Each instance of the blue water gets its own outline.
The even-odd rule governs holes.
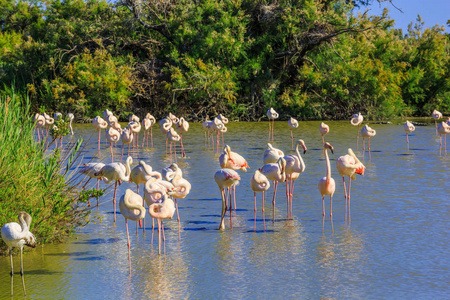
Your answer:
[[[237,209],[231,230],[227,214],[225,231],[216,230],[220,222],[221,203],[219,190],[214,180],[214,174],[219,168],[217,155],[205,143],[201,124],[191,124],[190,130],[183,137],[187,157],[182,159],[179,151],[177,159],[185,178],[191,182],[192,190],[188,197],[179,201],[181,224],[181,241],[178,240],[178,227],[176,219],[165,221],[165,254],[158,255],[157,232],[152,243],[151,220],[147,215],[145,236],[141,228],[136,236],[135,222],[129,222],[132,272],[129,277],[128,254],[124,219],[119,213],[113,225],[112,186],[100,200],[100,207],[92,209],[91,222],[65,243],[40,246],[24,254],[25,275],[28,299],[311,299],[448,299],[450,282],[449,235],[450,155],[439,155],[439,136],[435,135],[435,125],[418,126],[410,138],[410,148],[408,152],[402,124],[370,124],[378,133],[371,141],[371,158],[365,153],[362,160],[362,139],[356,153],[366,167],[366,173],[352,181],[351,202],[351,222],[345,221],[342,179],[336,171],[335,160],[350,148],[356,150],[356,129],[347,122],[326,122],[331,128],[325,139],[334,146],[334,154],[330,153],[332,176],[336,181],[336,191],[333,200],[333,219],[329,215],[329,198],[326,198],[326,217],[322,218],[322,200],[316,184],[325,174],[325,160],[321,149],[322,141],[318,128],[320,122],[302,122],[294,132],[294,139],[303,138],[308,149],[303,158],[307,168],[296,182],[293,203],[293,220],[286,219],[285,183],[279,184],[276,202],[275,221],[272,220],[272,188],[267,192],[265,214],[266,230],[264,230],[261,206],[261,193],[257,195],[256,231],[255,226],[253,194],[249,182],[254,170],[262,166],[262,157],[268,140],[268,123],[231,122],[224,142],[247,159],[250,168],[247,173],[241,172],[241,181],[236,190]],[[133,168],[142,159],[159,171],[170,164],[170,157],[165,155],[165,141],[156,124],[153,132],[154,148],[144,148],[134,155]],[[90,124],[75,126],[75,134],[90,141],[83,154],[85,160],[110,162],[109,150],[102,135],[102,154],[97,153],[97,133]],[[275,140],[272,145],[292,155],[290,133],[286,122],[275,122]],[[9,257],[1,257],[0,265],[0,298],[10,298]],[[20,258],[15,256],[14,290],[18,299],[23,296],[19,272]],[[136,192],[135,184],[123,183],[118,189],[118,198],[129,188]],[[115,159],[121,159],[119,147]]]

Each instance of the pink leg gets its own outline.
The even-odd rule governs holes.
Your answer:
[[[332,217],[332,197],[330,194],[330,217]]]
[[[277,186],[278,182],[276,180],[274,186],[273,202],[272,200],[273,208],[273,221],[274,223],[275,215],[275,202],[276,196]]]
[[[143,139],[142,146],[143,148],[145,146],[145,142],[146,132],[144,131]]]
[[[158,252],[160,256],[161,253],[161,224],[160,226],[161,220],[159,219],[157,220],[158,224]]]
[[[110,148],[111,156],[111,160],[113,163],[113,154],[112,147],[112,143],[110,143]]]
[[[175,205],[177,214],[178,230],[179,237],[179,241],[181,241],[180,228],[180,220],[178,208],[177,200],[175,197]]]
[[[349,181],[348,197],[348,215],[349,223],[351,219],[350,210],[350,199],[351,183],[351,178],[350,176]]]
[[[153,145],[152,132],[152,126],[151,128],[151,146],[153,149]],[[148,136],[147,138],[147,147],[148,145]]]
[[[363,159],[364,161],[365,149],[365,140],[363,136]]]
[[[268,140],[270,143],[271,131],[271,123],[269,118],[269,133]]]
[[[129,259],[129,265],[130,277],[131,275],[131,261],[130,248],[130,244],[129,235],[127,219],[125,219],[126,226],[127,238],[128,253]]]
[[[98,144],[98,150],[100,153],[100,141],[101,133],[101,129],[99,129]]]
[[[263,218],[264,230],[266,229],[265,222],[265,191],[263,191],[262,194],[262,208]]]
[[[347,194],[345,181],[345,177],[343,176],[342,175],[343,181],[344,190],[345,200],[345,220],[347,220],[347,215],[348,199]]]
[[[97,179],[97,192],[99,189],[99,183],[100,179],[98,177]],[[97,193],[97,208],[99,205],[99,198]]]
[[[114,224],[116,220],[116,196],[117,186],[117,182],[116,180],[115,185],[113,200],[114,214]]]
[[[324,201],[324,197],[322,194],[322,198],[323,210],[323,218],[325,215],[325,210]]]
[[[291,179],[290,179],[292,175],[287,175],[289,176],[286,182],[286,191],[287,207],[287,218],[289,218],[289,206],[290,184]]]
[[[292,151],[294,149],[293,144],[293,133],[291,128],[290,132],[291,130],[291,139],[292,147]]]
[[[235,211],[237,206],[236,205],[235,188],[235,185],[233,185],[233,199],[234,205],[234,209]]]
[[[368,148],[369,156],[369,160],[371,160],[370,144],[370,136],[368,139]]]
[[[229,201],[229,205],[230,219],[230,229],[232,229],[232,205],[231,192],[231,188],[228,188]]]

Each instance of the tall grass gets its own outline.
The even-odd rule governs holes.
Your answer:
[[[33,138],[33,129],[34,125],[30,111],[30,104],[26,98],[11,92],[9,96],[0,96],[0,227],[8,222],[17,221],[17,216],[20,211],[27,211],[33,218],[31,230],[40,243],[44,243],[59,240],[74,231],[76,227],[87,222],[88,210],[78,201],[77,184],[67,184],[74,175],[69,173],[71,164],[76,161],[77,153],[81,145],[81,140],[62,151],[51,151],[44,149],[43,144],[38,144]],[[0,253],[5,253],[6,245],[0,241]]]

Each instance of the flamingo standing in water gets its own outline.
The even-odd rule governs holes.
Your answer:
[[[269,143],[268,142],[268,147],[265,151],[263,155],[263,158],[264,164],[275,163],[279,160],[280,157],[284,157],[285,156],[284,152],[279,149],[275,148]]]
[[[350,199],[351,181],[356,179],[356,174],[364,175],[365,167],[359,160],[354,153],[350,147],[348,150],[348,154],[339,157],[336,162],[338,173],[342,176],[344,188],[345,202],[345,219],[347,219],[347,206],[348,208],[348,217],[350,221]],[[347,192],[345,181],[345,176],[349,176],[348,193]]]
[[[363,117],[361,113],[357,113],[359,114],[353,114],[351,118],[350,122],[353,126],[357,126],[357,149],[358,151],[359,143],[359,128],[360,124],[362,124],[364,118]]]
[[[44,116],[37,113],[36,113],[34,118],[35,126],[37,130],[38,134],[38,140],[40,144],[40,129],[42,129],[42,136],[44,140],[44,133],[42,128],[45,126],[45,118]]]
[[[301,173],[303,173],[306,167],[304,162],[299,151],[299,146],[301,146],[303,150],[303,154],[305,154],[307,150],[306,146],[303,140],[299,139],[296,143],[295,152],[296,150],[296,155],[292,155],[284,156],[286,163],[285,171],[287,180],[286,183],[287,208],[287,217],[290,218],[292,214],[292,201],[295,181]]]
[[[216,147],[217,153],[219,153],[220,135],[220,133],[224,131],[226,132],[226,127],[222,120],[217,117],[212,121],[212,128],[216,133]],[[213,150],[214,152],[214,147]]]
[[[288,125],[290,129],[291,135],[292,150],[294,148],[293,143],[293,134],[292,130],[298,127],[299,125],[297,120],[291,117],[290,118],[288,121]]]
[[[97,180],[97,192],[99,189],[99,180],[103,180],[103,176],[99,176],[95,175],[98,174],[105,165],[104,163],[84,163],[82,167],[79,172],[89,177],[89,178],[84,185],[83,190],[87,184],[92,178],[96,178]],[[97,198],[97,208],[99,205],[98,196]],[[90,202],[88,197],[88,203],[89,207],[91,206]]]
[[[182,153],[182,157],[186,157],[186,155],[184,149],[182,138],[182,134],[188,131],[189,129],[189,124],[182,116],[179,120],[179,121],[177,124],[177,129],[179,130],[180,134],[180,140]]]
[[[207,140],[209,145],[209,128],[211,125],[211,119],[210,121],[209,116],[206,116],[206,118],[204,122],[202,123],[202,127],[204,131],[205,139],[205,148],[207,148]]]
[[[125,144],[128,144],[127,156],[129,156],[130,144],[132,143],[133,139],[133,133],[132,133],[130,128],[128,127],[127,127],[122,131],[121,135],[122,145],[122,149],[120,162],[122,161],[123,153],[124,148]]]
[[[104,119],[99,116],[97,116],[93,119],[92,123],[94,127],[98,129],[99,133],[98,138],[98,151],[100,151],[100,142],[101,130],[107,128],[108,124]]]
[[[105,177],[104,182],[109,185],[113,181],[115,181],[115,186],[113,199],[114,213],[114,224],[116,220],[116,201],[117,183],[121,181],[130,181],[130,175],[131,171],[130,166],[132,164],[133,160],[131,156],[128,156],[125,166],[121,163],[113,163],[107,164],[97,173],[95,173],[95,176]]]
[[[440,136],[440,154],[441,156],[442,140],[442,135],[444,135],[444,141],[445,155],[447,155],[446,140],[446,136],[449,132],[450,134],[450,124],[449,126],[446,122],[442,122],[442,123],[438,125],[438,132]]]
[[[409,141],[408,134],[414,131],[415,131],[415,127],[412,123],[407,120],[404,125],[405,126],[403,126],[406,133],[408,149],[409,152]]]
[[[169,145],[171,161],[172,163],[172,145],[173,143],[174,150],[175,162],[177,161],[176,152],[176,142],[180,141],[181,137],[180,136],[175,130],[172,126],[169,131],[167,133],[167,138],[169,141]]]
[[[69,121],[69,127],[72,137],[74,134],[72,126],[72,123],[75,117],[74,114],[70,113],[69,112],[66,116],[67,119],[68,117]]]
[[[432,116],[434,120],[435,118],[436,134],[437,135],[438,133],[438,129],[437,120],[443,117],[442,113],[436,110],[435,110],[432,112]]]
[[[146,116],[143,120],[142,123],[144,127],[144,137],[142,147],[144,147],[145,135],[145,131],[147,135],[147,148],[148,146],[148,141],[149,131],[150,129],[151,143],[151,147],[153,147],[152,130],[153,125],[156,123],[156,120],[154,116],[149,113],[148,112]]]
[[[324,195],[330,195],[330,215],[332,218],[332,198],[335,191],[335,181],[331,176],[331,170],[329,158],[327,150],[329,149],[333,154],[333,150],[334,152],[332,145],[327,142],[325,142],[323,146],[324,151],[325,155],[326,165],[326,176],[320,179],[318,185],[319,192],[320,192],[322,197],[323,211],[323,218],[325,215]]]
[[[251,187],[254,192],[254,230],[256,230],[256,214],[257,210],[256,203],[256,192],[262,192],[262,209],[263,215],[264,231],[265,229],[265,193],[270,187],[270,183],[266,176],[259,171],[260,170],[255,170],[254,174],[251,178],[250,183]]]
[[[13,269],[13,265],[12,248],[20,248],[21,258],[21,267],[20,272],[23,286],[24,296],[26,296],[26,292],[24,276],[23,265],[23,248],[25,245],[34,248],[36,244],[35,236],[30,232],[30,227],[32,219],[28,213],[24,212],[19,212],[18,219],[19,223],[13,222],[8,223],[4,225],[1,229],[1,235],[3,240],[9,249],[9,253],[11,262],[11,297],[13,294],[13,277],[14,273]]]
[[[115,143],[120,140],[121,134],[119,131],[111,127],[112,128],[106,129],[106,138],[107,140],[110,144],[111,158],[113,163],[113,155],[112,144]]]
[[[319,125],[319,130],[322,136],[323,144],[325,144],[324,138],[325,137],[323,136],[330,132],[328,131],[330,130],[328,125],[323,122]]]
[[[181,170],[176,163],[172,163],[170,167],[173,170],[174,174],[173,178],[170,182],[172,183],[174,188],[170,192],[172,193],[168,193],[175,199],[175,205],[177,214],[177,218],[179,233],[179,240],[180,238],[180,220],[178,208],[177,199],[184,199],[189,194],[191,189],[191,185],[190,182],[183,178]]]
[[[166,118],[160,120],[159,123],[161,129],[162,135],[163,133],[166,137],[166,156],[167,154],[167,147],[168,137],[167,135],[171,128],[173,123],[172,122],[170,118],[166,117]]]
[[[279,116],[279,114],[271,107],[266,113],[269,120],[269,142],[274,140],[273,134],[274,128],[274,120],[278,118]],[[271,119],[272,121],[272,126],[271,123]],[[271,140],[271,136],[272,134],[272,138]]]
[[[141,130],[142,127],[140,123],[135,121],[136,119],[136,117],[138,121],[139,119],[135,116],[133,114],[134,118],[131,122],[129,122],[128,126],[131,130],[134,136],[133,139],[133,149],[136,140],[136,148],[139,148],[139,142],[138,144],[139,139],[138,135]]]
[[[167,194],[163,194],[162,199],[162,203],[154,203],[150,205],[149,210],[149,214],[152,218],[157,219],[158,225],[158,231],[159,241],[158,246],[159,254],[161,254],[161,230],[163,235],[164,251],[165,253],[165,239],[163,223],[163,219],[172,219],[175,212],[175,207],[174,202]]]
[[[226,125],[226,124],[230,123],[229,122],[228,118],[227,118],[221,114],[220,113],[217,117],[218,119],[222,121],[222,123]],[[224,138],[223,134],[227,131],[225,126],[225,130],[220,130],[220,131],[222,138],[222,143],[224,146]]]
[[[274,186],[273,201],[272,200],[273,208],[273,222],[275,218],[275,202],[276,196],[277,186],[279,182],[285,182],[286,180],[286,172],[285,174],[286,161],[284,157],[280,157],[277,163],[272,163],[266,164],[260,169],[261,173],[265,175],[268,179],[273,181],[274,182]]]
[[[231,151],[231,149],[229,145],[225,145],[223,152],[219,158],[219,161],[221,168],[225,169],[240,170],[246,172],[248,167],[249,168],[250,168],[245,158],[243,157],[239,154],[235,152]],[[233,202],[236,209],[235,189],[235,185],[233,185]],[[231,208],[230,206],[230,210],[231,212]],[[231,207],[231,202],[230,205]]]
[[[140,223],[145,216],[146,211],[142,204],[144,199],[138,194],[134,193],[131,189],[127,189],[124,195],[120,198],[119,203],[119,209],[121,213],[125,219],[127,238],[127,242],[129,262],[129,267],[130,275],[131,277],[131,264],[130,247],[130,243],[128,225],[128,220],[137,221]]]
[[[227,208],[225,193],[225,188],[231,189],[229,188],[239,183],[240,178],[239,174],[235,171],[231,169],[219,169],[215,174],[214,178],[221,192],[222,204],[221,221],[218,230],[225,230],[224,218]],[[230,199],[230,226],[232,229],[231,202],[231,194],[229,191]]]
[[[372,137],[376,135],[376,131],[370,127],[366,124],[361,130],[361,134],[363,138],[363,158],[364,160],[365,146],[364,138],[368,138],[368,143],[369,159],[371,159],[370,148],[370,137]]]
[[[45,121],[46,133],[46,137],[48,136],[49,128],[50,126],[54,124],[54,118],[51,118],[48,114],[44,113]]]

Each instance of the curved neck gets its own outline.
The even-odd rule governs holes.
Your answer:
[[[28,231],[31,223],[31,217],[28,215],[23,214],[19,214],[18,220],[19,220],[20,225],[22,229],[22,233]]]
[[[327,167],[326,178],[328,182],[331,178],[331,169],[328,153],[328,149],[326,148],[324,149],[326,161],[326,169]]]
[[[131,190],[127,190],[124,199],[124,204],[126,208],[130,211],[130,213],[134,214],[134,210],[139,210],[139,214],[135,216],[141,219],[144,215],[145,217],[145,208],[141,205],[136,204],[132,204],[129,200],[133,193]]]
[[[297,143],[296,146],[296,150],[297,156],[299,160],[299,168],[301,171],[302,173],[305,169],[305,165],[301,155],[299,151],[299,143]]]

